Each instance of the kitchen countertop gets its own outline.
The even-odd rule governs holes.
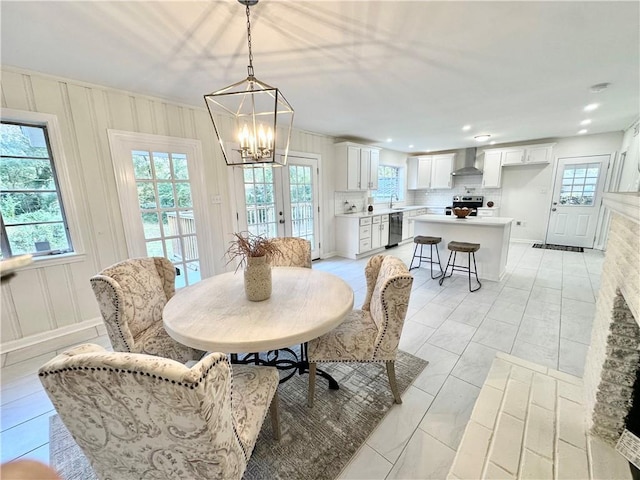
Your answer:
[[[462,225],[475,226],[503,226],[511,224],[514,219],[509,217],[468,217],[460,219],[454,215],[449,216],[445,215],[430,215],[421,215],[413,217],[414,222],[421,222],[438,223]]]
[[[344,213],[338,213],[334,216],[345,217],[368,217],[378,215],[384,215],[388,214],[421,209],[430,208],[439,208],[437,207],[415,206],[397,207],[397,209],[383,208],[376,208],[374,205],[374,211],[370,212],[366,211],[362,212]]]

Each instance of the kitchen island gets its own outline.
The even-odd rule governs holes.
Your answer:
[[[480,244],[480,249],[476,254],[476,260],[478,271],[478,276],[482,279],[493,281],[500,281],[505,273],[509,246],[512,218],[502,217],[469,217],[460,219],[455,216],[437,215],[421,215],[413,218],[414,222],[414,234],[441,237],[442,241],[438,246],[443,269],[444,269],[450,252],[446,247],[450,241],[468,242]],[[467,266],[468,258],[467,254],[458,254],[456,264]]]

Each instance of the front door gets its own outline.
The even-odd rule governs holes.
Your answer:
[[[593,248],[599,211],[601,204],[601,197],[610,155],[595,156],[567,158],[561,158],[558,162],[546,239],[546,243],[560,245]]]
[[[238,229],[270,237],[300,237],[309,240],[312,246],[312,258],[319,258],[320,254],[319,248],[318,159],[289,154],[286,167],[274,167],[270,165],[258,165],[254,167],[237,168],[234,173],[236,196]]]

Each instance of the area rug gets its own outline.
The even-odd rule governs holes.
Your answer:
[[[533,243],[533,248],[547,249],[552,250],[567,251],[583,253],[585,248],[581,247],[567,246],[561,245],[549,244]]]
[[[282,440],[278,442],[273,439],[269,418],[265,422],[243,479],[248,480],[279,479],[322,480],[336,478],[352,457],[393,405],[393,398],[389,387],[384,364],[325,364],[319,365],[336,379],[340,386],[338,391],[328,390],[326,381],[318,376],[314,406],[311,410],[306,406],[308,376],[295,376],[279,387]],[[54,414],[50,421],[50,462],[64,480],[93,480],[97,478],[83,454],[58,416]],[[399,350],[396,362],[396,373],[399,390],[403,393],[429,362]]]

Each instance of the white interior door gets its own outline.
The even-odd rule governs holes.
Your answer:
[[[289,153],[286,167],[274,167],[270,165],[258,165],[254,167],[237,168],[234,173],[236,197],[238,229],[272,237],[294,236],[304,238],[310,241],[312,246],[312,258],[319,258],[319,233],[318,159],[296,156]]]
[[[557,168],[546,238],[546,243],[560,245],[593,248],[604,182],[608,165],[609,155],[568,158],[559,159]]]
[[[202,214],[205,210],[205,200],[201,160],[200,141],[109,130],[109,138],[129,257],[140,257],[161,256],[169,259],[179,270],[180,274],[176,276],[176,287],[183,287],[198,282],[202,278],[213,274],[212,255],[207,246],[210,241],[206,233],[205,219]]]

